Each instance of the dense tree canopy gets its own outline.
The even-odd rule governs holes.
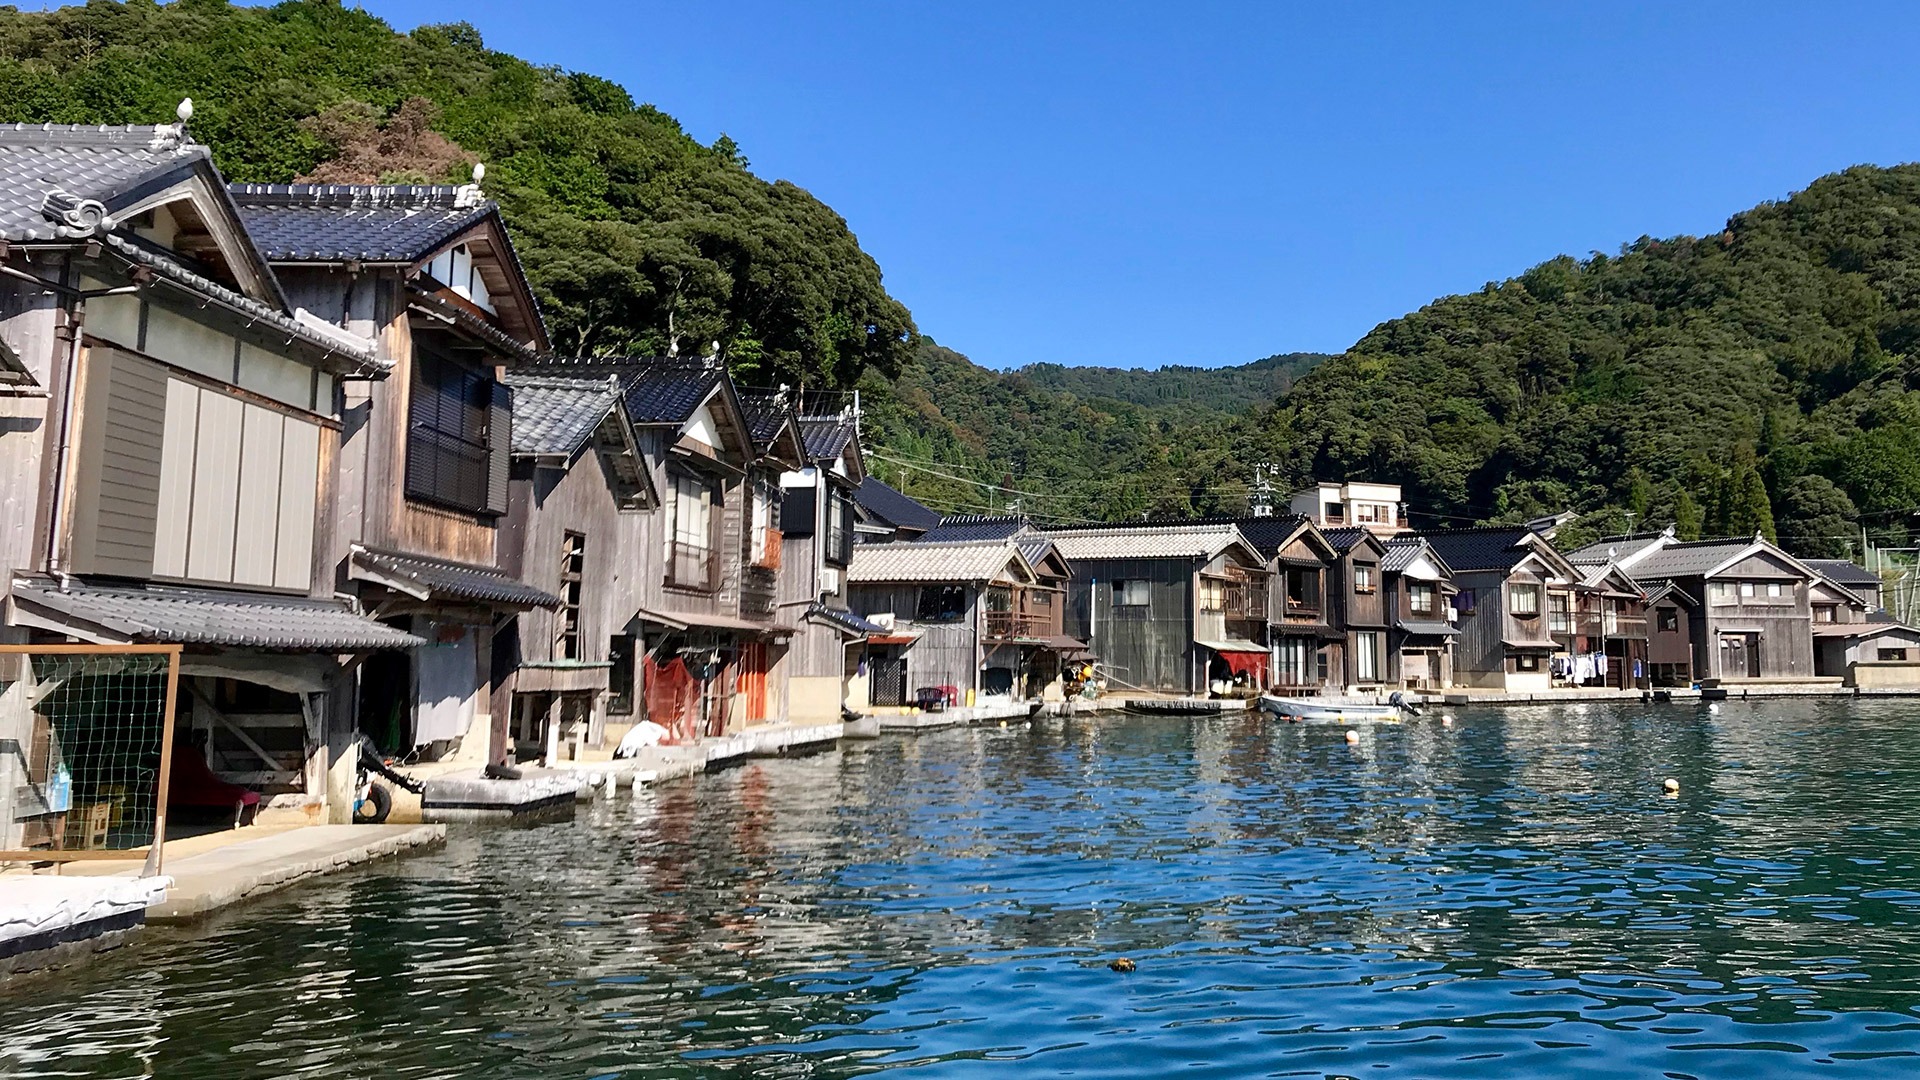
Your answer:
[[[0,9],[0,120],[139,123],[168,122],[180,98],[195,98],[194,135],[211,146],[222,169],[235,181],[463,180],[474,159],[488,164],[487,190],[501,200],[559,346],[582,353],[722,352],[749,376],[816,386],[852,384],[866,369],[896,372],[911,354],[918,335],[907,309],[884,290],[879,270],[838,215],[796,185],[757,179],[728,138],[702,147],[672,119],[605,79],[538,66],[490,49],[467,24],[424,27],[404,36],[362,11],[319,0],[294,0],[269,8],[236,8],[220,0],[93,2],[43,13]]]

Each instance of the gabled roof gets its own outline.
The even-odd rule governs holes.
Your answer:
[[[720,384],[728,381],[724,366],[701,359],[661,358],[590,357],[573,358],[549,357],[538,364],[519,369],[525,376],[571,377],[612,375],[618,380],[631,423],[640,426],[678,426],[687,422]]]
[[[1430,531],[1420,534],[1434,551],[1457,573],[1493,570],[1508,571],[1525,559],[1533,550],[1530,542],[1542,540],[1537,533],[1523,525]]]
[[[66,587],[16,580],[11,590],[15,623],[53,628],[86,639],[333,652],[424,646],[424,640],[351,611],[340,601],[254,594],[210,589],[162,587],[111,587],[71,584]]]
[[[941,519],[938,513],[869,474],[855,491],[855,502],[872,517],[897,528],[927,530],[939,524]]]
[[[586,378],[530,377],[514,374],[504,380],[512,389],[512,451],[518,455],[571,455],[580,449],[620,402],[618,381],[612,377]]]
[[[1698,606],[1695,600],[1671,581],[1656,583],[1647,593],[1646,604],[1650,607],[1662,601],[1670,599],[1691,609]]]
[[[837,459],[844,453],[851,442],[857,444],[858,432],[857,424],[849,418],[838,416],[825,417],[817,416],[804,416],[799,419],[807,456],[810,461],[821,462]]]
[[[1356,526],[1323,530],[1322,534],[1337,553],[1344,555],[1374,535],[1368,528]]]
[[[851,583],[921,582],[987,582],[997,578],[1012,564],[1025,579],[1032,579],[1032,569],[1014,543],[1003,540],[995,541],[856,545],[846,578]]]
[[[1432,547],[1423,536],[1415,534],[1402,534],[1385,541],[1385,552],[1381,558],[1380,567],[1382,573],[1404,573],[1424,556],[1444,576],[1451,576],[1452,568]]]
[[[1013,515],[993,515],[961,514],[942,517],[937,524],[915,542],[921,543],[996,540],[1005,540],[1034,530],[1031,522],[1024,517]]]
[[[314,184],[233,184],[230,188],[260,249],[272,262],[354,262],[410,265],[424,259],[462,233],[497,213],[496,205],[479,197],[477,188],[436,185]]]
[[[1263,517],[1246,517],[1234,519],[1232,523],[1238,528],[1245,539],[1264,560],[1274,559],[1280,549],[1292,541],[1297,534],[1312,527],[1311,519],[1302,514],[1281,513]]]
[[[0,239],[24,244],[97,242],[123,262],[204,305],[209,298],[265,333],[320,351],[324,358],[343,357],[359,370],[378,365],[370,343],[290,309],[275,275],[249,236],[206,147],[192,141],[180,125],[105,126],[0,124]],[[172,208],[178,220],[204,226],[203,249],[219,266],[183,252],[167,250],[139,236],[129,222],[164,204]]]
[[[1231,547],[1241,547],[1252,561],[1260,561],[1259,555],[1233,524],[1174,524],[1051,528],[1046,531],[1054,538],[1057,547],[1069,561],[1173,558],[1186,559],[1212,559]]]
[[[780,391],[739,388],[738,393],[741,404],[756,451],[763,453],[772,448],[783,427],[798,422],[791,404]]]
[[[1066,576],[1071,576],[1071,567],[1052,539],[1044,534],[1030,533],[1013,538],[1014,543],[1028,563],[1038,573],[1041,565],[1051,559],[1057,561]]]
[[[1804,559],[1804,563],[1829,581],[1842,586],[1881,587],[1885,584],[1879,576],[1847,559]]]
[[[1660,533],[1622,535],[1606,537],[1566,555],[1568,560],[1578,566],[1602,566],[1611,560],[1627,564],[1639,555],[1673,540],[1672,534]]]
[[[864,637],[888,632],[886,628],[846,609],[832,606],[815,600],[807,606],[805,617],[816,619],[856,637]]]
[[[1726,538],[1689,542],[1672,542],[1639,558],[1630,569],[1637,580],[1667,580],[1686,577],[1713,577],[1734,564],[1754,555],[1765,554],[1780,561],[1809,580],[1823,578],[1846,599],[1865,607],[1867,601],[1843,585],[1834,581],[1763,537],[1757,535],[1750,538]]]

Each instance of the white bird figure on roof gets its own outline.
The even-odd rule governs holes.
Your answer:
[[[176,114],[181,124],[187,123],[192,117],[194,110],[194,105],[190,96],[181,100],[176,109]]]
[[[483,162],[476,162],[472,171],[472,183],[477,186],[481,184],[485,175],[486,168]]]

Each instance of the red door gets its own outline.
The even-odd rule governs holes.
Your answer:
[[[744,646],[741,655],[741,680],[745,698],[746,722],[750,724],[763,722],[768,719],[767,650],[764,642],[755,641]]]

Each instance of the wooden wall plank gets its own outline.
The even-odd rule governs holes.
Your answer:
[[[270,587],[274,583],[280,501],[279,497],[284,420],[281,415],[260,406],[249,404],[244,406],[239,465],[239,481],[236,514],[236,542],[233,557],[233,581],[240,584]]]
[[[195,484],[190,514],[191,528],[188,548],[187,577],[212,581],[232,581],[236,518],[240,475],[240,449],[244,407],[240,400],[201,390],[200,414],[195,451]]]
[[[305,590],[310,586],[312,553],[314,547],[315,515],[320,479],[319,466],[322,431],[319,426],[288,418],[285,422],[280,467],[273,583],[276,587]]]

